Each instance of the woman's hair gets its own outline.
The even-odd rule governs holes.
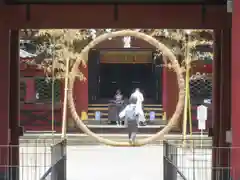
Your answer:
[[[118,89],[116,92],[116,94],[120,94],[122,92]]]

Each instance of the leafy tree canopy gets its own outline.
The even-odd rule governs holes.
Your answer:
[[[21,40],[27,40],[36,45],[36,52],[37,56],[35,62],[39,67],[44,69],[47,75],[53,71],[56,78],[63,78],[65,74],[66,61],[70,61],[70,69],[73,64],[80,56],[81,51],[88,43],[101,34],[121,30],[119,29],[43,29],[39,30],[31,29],[26,29],[21,31]],[[168,47],[179,57],[183,60],[181,65],[186,66],[186,54],[190,57],[191,61],[195,60],[204,59],[212,59],[213,31],[211,30],[195,30],[173,29],[135,29],[133,30],[143,32],[154,37],[163,43]],[[79,71],[77,75],[81,81],[84,79],[83,74]],[[85,61],[81,60],[81,64],[85,65]]]

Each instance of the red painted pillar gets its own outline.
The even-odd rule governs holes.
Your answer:
[[[9,175],[10,179],[19,179],[19,138],[22,134],[22,132],[19,126],[20,122],[20,98],[19,94],[20,88],[20,76],[19,49],[19,34],[18,30],[11,30],[10,33],[10,96],[9,101],[10,105],[9,110],[9,121],[10,119],[9,126],[11,131],[10,138],[10,143],[11,147],[9,149],[9,165],[10,163],[9,171]]]
[[[230,108],[231,106],[231,102],[229,98],[230,96],[230,87],[231,89],[230,80],[231,82],[230,76],[231,70],[230,68],[231,62],[228,60],[232,58],[230,53],[231,43],[231,33],[229,28],[221,30],[215,30],[215,46],[214,51],[215,55],[213,63],[214,67],[213,89],[213,136],[214,134],[213,141],[213,155],[212,164],[213,168],[212,179],[215,180],[218,178],[221,179],[228,179],[229,173],[229,156],[230,152],[229,149],[229,145],[226,141],[226,131],[230,130],[231,112]]]
[[[165,79],[166,83],[166,87],[165,91],[167,92],[166,95],[166,111],[167,119],[169,120],[175,112],[178,99],[178,86],[176,74],[172,69],[166,68],[166,74]]]
[[[220,129],[220,121],[219,123],[220,117],[220,105],[219,107],[220,101],[220,87],[221,81],[220,76],[221,78],[221,71],[220,73],[221,67],[221,30],[215,30],[214,33],[214,50],[213,69],[213,95],[212,99],[213,103],[212,107],[213,131],[213,147],[217,147],[218,145]],[[219,155],[218,150],[217,148],[213,148],[212,157],[212,166],[215,167],[217,166],[218,162]],[[216,169],[213,169],[212,172],[212,180],[216,180],[217,174],[217,173]]]
[[[76,78],[75,80],[73,92],[73,95],[75,103],[76,110],[79,116],[81,117],[81,112],[84,111],[87,113],[88,109],[88,70],[87,66],[80,65],[79,70],[80,68],[80,72],[82,72],[85,78],[85,80],[80,81],[80,79]],[[68,129],[71,130],[71,128],[74,128],[74,125],[72,121],[72,116],[69,109],[67,116],[69,120],[68,123]],[[61,96],[61,100],[63,103],[64,95],[64,82],[62,83]]]
[[[162,75],[162,102],[163,110],[166,114],[167,100],[167,70],[168,66],[167,68],[165,64],[162,68],[163,69],[162,72],[163,70]],[[164,60],[163,62],[168,62]],[[163,58],[166,58],[164,55]]]
[[[162,101],[163,111],[166,112],[167,102],[167,89],[166,91],[167,87],[166,79],[167,73],[167,67],[163,67],[162,80]]]
[[[24,78],[26,85],[26,91],[25,102],[33,102],[36,98],[35,86],[35,82],[34,78]]]
[[[232,54],[231,75],[231,105],[232,111],[231,109],[232,126],[232,148],[231,160],[232,174],[233,180],[239,180],[240,178],[240,111],[239,106],[240,108],[240,53],[239,55],[240,46],[240,1],[236,0],[234,0],[232,19]]]
[[[0,163],[0,179],[5,179],[3,178],[6,174],[6,166],[9,164],[8,159],[8,150],[7,146],[9,142],[9,135],[8,137],[9,131],[9,88],[10,74],[9,47],[9,30],[4,28],[6,26],[0,22],[1,23],[0,34],[1,40],[0,55],[1,59],[0,72],[1,73],[0,78],[1,85],[0,92],[0,100],[1,98],[0,105],[0,115],[1,119],[0,133],[1,131],[0,138],[0,146],[1,144],[0,151],[0,158],[1,156]]]
[[[230,145],[226,142],[226,132],[230,130],[231,130],[231,101],[229,97],[231,96],[231,64],[231,30],[232,29],[228,28],[222,30],[222,34],[221,63],[221,99],[220,108],[221,106],[220,115],[220,125],[219,142],[218,146],[221,147],[219,151],[219,166],[224,168],[222,169],[220,173],[220,178],[223,179],[227,179],[229,175],[229,171],[228,168],[230,164],[229,162],[230,160],[230,156],[229,158],[230,153],[229,149]]]
[[[76,105],[76,109],[80,116],[82,111],[83,111],[87,112],[88,108],[88,67],[86,66],[81,65],[79,69],[83,74],[86,79],[84,80],[86,81],[80,81],[77,77],[74,86],[74,97]]]

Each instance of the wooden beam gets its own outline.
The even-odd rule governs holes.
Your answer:
[[[30,16],[30,20],[26,18],[26,13],[29,13],[23,5],[12,5],[4,8],[0,8],[0,17],[4,20],[6,25],[10,28],[78,28],[154,28],[191,28],[220,29],[230,25],[229,22],[229,16],[226,11],[226,7],[222,5],[206,5],[204,13],[206,18],[204,22],[202,22],[202,5],[118,5],[118,17],[117,22],[114,13],[114,5],[31,5]]]

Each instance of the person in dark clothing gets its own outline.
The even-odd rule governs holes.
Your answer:
[[[120,90],[117,90],[116,94],[115,95],[116,110],[116,124],[119,126],[121,126],[121,119],[119,118],[119,114],[122,109],[123,103],[123,95],[122,95]]]
[[[131,96],[129,100],[129,105],[127,105],[124,109],[119,115],[120,118],[125,118],[125,123],[127,127],[128,131],[128,135],[129,141],[131,144],[134,144],[136,139],[136,135],[138,130],[138,115],[136,110],[137,98],[135,96]]]

